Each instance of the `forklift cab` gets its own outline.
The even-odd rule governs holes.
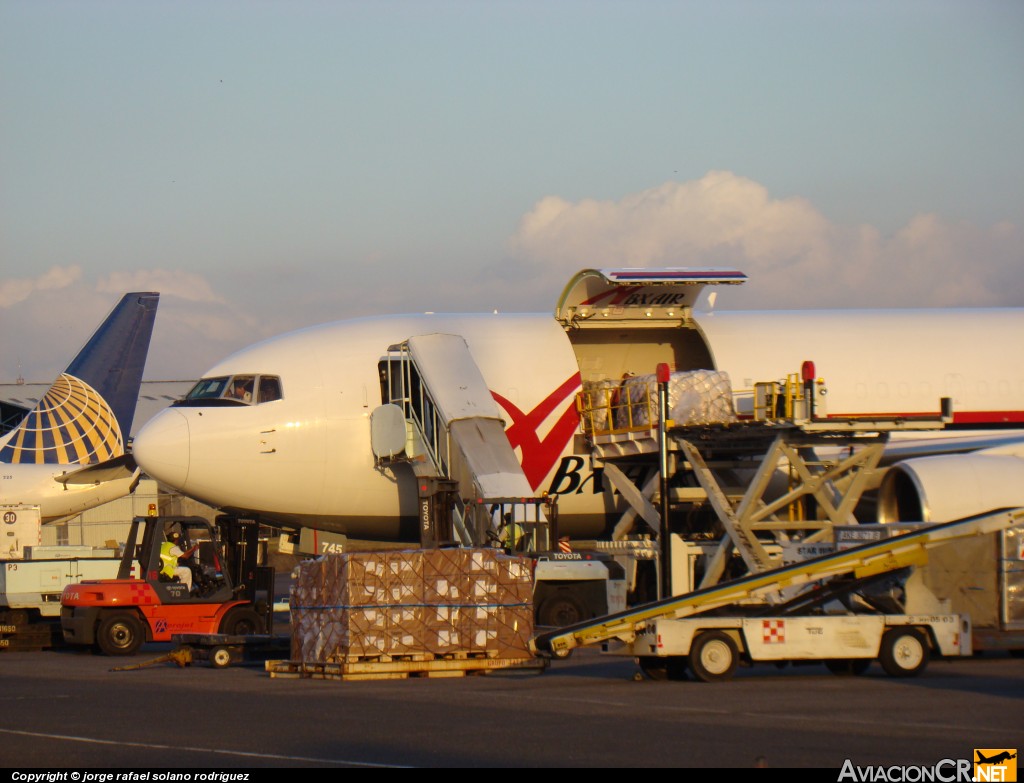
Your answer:
[[[227,569],[223,567],[215,534],[209,523],[201,517],[135,517],[132,523],[118,575],[122,579],[130,578],[134,568],[138,568],[143,580],[153,588],[164,603],[220,603],[232,600],[233,590]]]

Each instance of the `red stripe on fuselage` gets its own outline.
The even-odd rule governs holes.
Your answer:
[[[953,420],[954,424],[991,424],[1024,423],[1024,411],[982,411],[980,412],[964,412],[960,413],[954,412]]]
[[[970,411],[966,412],[953,412],[953,423],[975,425],[987,424],[991,425],[1015,423],[1024,423],[1024,411]],[[867,414],[863,413],[852,414],[830,413],[824,418],[829,419],[856,419],[889,418],[919,419],[926,418],[937,418],[940,414],[937,410],[928,412],[883,412]]]

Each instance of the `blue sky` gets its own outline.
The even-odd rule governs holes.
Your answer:
[[[720,294],[716,307],[1021,306],[1024,295],[1024,5],[1013,0],[849,2],[577,2],[276,2],[0,1],[0,380],[48,380],[60,370],[124,290],[160,290],[163,296],[147,377],[194,378],[223,355],[269,335],[314,323],[381,312],[550,310],[567,277],[584,266],[733,264],[748,273],[749,284]]]

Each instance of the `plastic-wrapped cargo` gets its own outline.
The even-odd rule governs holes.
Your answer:
[[[444,549],[329,555],[301,564],[291,596],[292,633],[291,658],[298,662],[323,663],[386,655],[478,653],[508,658],[530,658],[528,643],[533,631],[532,578],[528,561],[494,549]]]
[[[584,432],[602,431],[610,429],[610,420],[614,415],[613,402],[618,398],[618,392],[621,381],[608,379],[595,381],[583,381],[582,386],[582,404],[584,419]]]
[[[668,386],[669,398],[669,418],[678,426],[696,426],[732,423],[736,421],[730,378],[726,372],[706,370],[671,373]],[[652,426],[657,423],[658,411],[658,389],[656,376],[652,374],[625,379],[621,385],[618,404],[614,406],[615,426],[619,428]]]

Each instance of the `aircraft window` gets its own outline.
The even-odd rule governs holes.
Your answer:
[[[186,396],[184,400],[200,400],[215,399],[221,397],[229,379],[228,377],[216,377],[218,378],[201,379]]]
[[[238,401],[249,404],[253,402],[253,395],[255,380],[255,376],[241,375],[235,375],[224,394],[225,398]]]
[[[281,399],[282,398],[280,380],[277,376],[260,376],[259,383],[258,403],[263,403]]]
[[[234,375],[203,379],[197,383],[184,399],[177,401],[174,405],[184,407],[194,407],[243,404],[250,405],[256,402],[266,402],[282,398],[279,376]]]

